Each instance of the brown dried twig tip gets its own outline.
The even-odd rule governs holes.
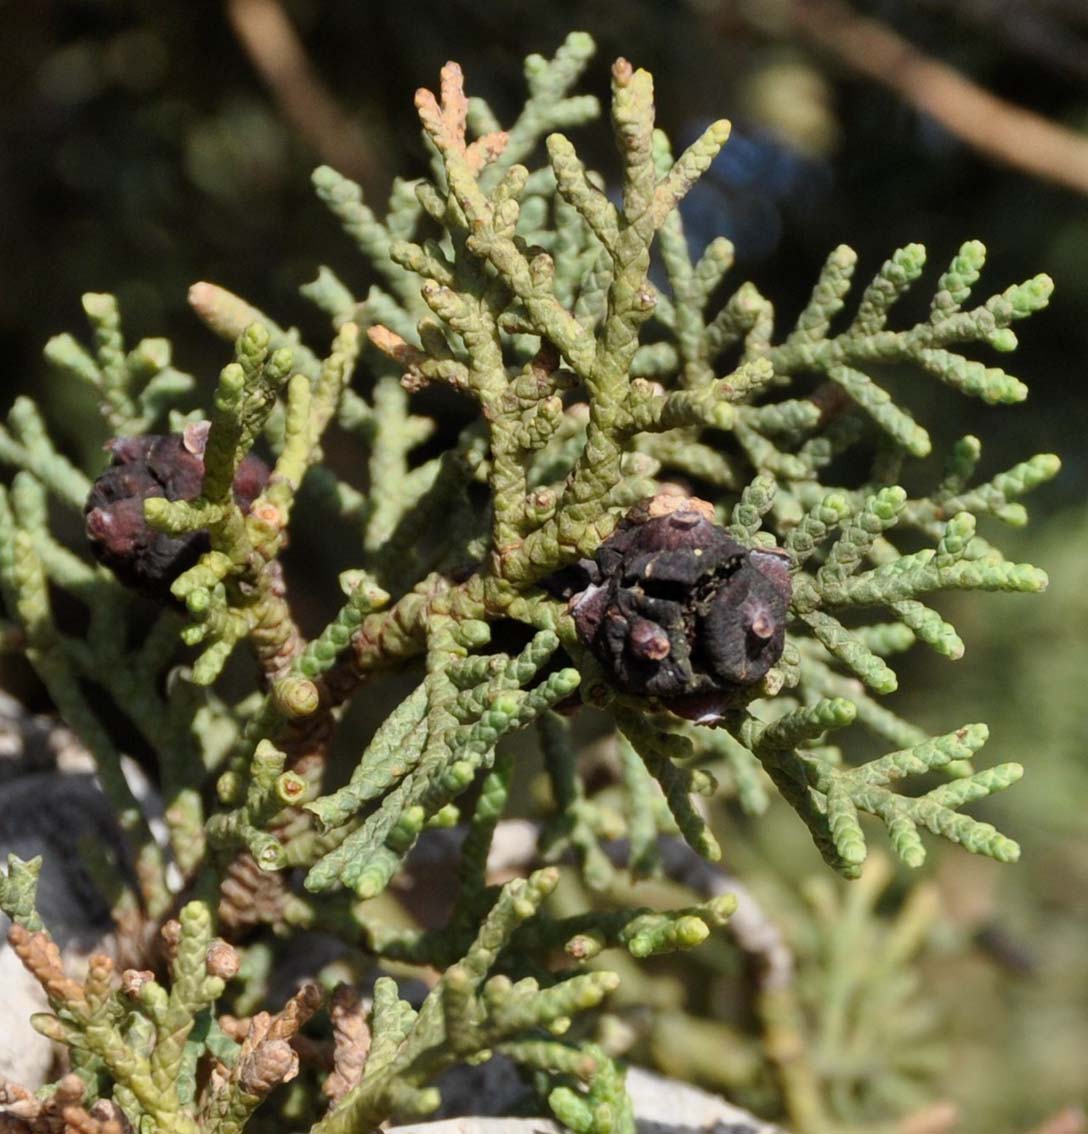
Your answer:
[[[357,991],[349,985],[341,984],[334,990],[330,1004],[330,1015],[333,1027],[334,1053],[334,1065],[323,1086],[324,1093],[334,1105],[361,1080],[371,1045],[371,1034],[367,1018],[367,1008]]]
[[[296,1035],[321,1006],[323,999],[323,994],[318,986],[306,983],[287,1002],[283,1009],[273,1018],[270,1036],[279,1039],[289,1039]]]
[[[209,976],[217,977],[228,981],[237,975],[240,965],[240,959],[236,950],[226,942],[220,939],[215,939],[208,948],[206,962],[206,970]]]
[[[299,1031],[317,1010],[322,1001],[322,994],[315,985],[305,985],[291,998],[281,1012],[275,1015],[262,1012],[245,1021],[223,1016],[219,1022],[223,1032],[243,1041],[238,1060],[231,1069],[219,1064],[211,1073],[209,1099],[229,1093],[233,1085],[255,1100],[263,1098],[277,1086],[295,1078],[299,1070],[299,1055],[292,1043]]]
[[[69,1074],[60,1079],[51,1095],[43,1099],[17,1084],[0,1079],[0,1134],[129,1134],[129,1126],[119,1108],[107,1100],[99,1100],[89,1111],[82,1106],[85,1089],[83,1081],[76,1074]]]
[[[612,66],[612,74],[613,80],[616,86],[623,87],[627,86],[634,74],[634,70],[630,62],[625,57],[618,57],[614,62]]]
[[[160,934],[167,959],[172,965],[176,957],[181,935],[181,929],[180,922],[174,918],[163,924],[160,930]]]
[[[122,1111],[108,1100],[98,1100],[89,1112],[82,1107],[74,1106],[64,1107],[63,1116],[65,1124],[65,1134],[130,1134],[131,1128]]]
[[[121,993],[127,997],[134,999],[139,997],[141,989],[147,984],[154,981],[155,977],[153,972],[149,970],[141,970],[129,969],[122,972],[121,977]]]
[[[59,949],[46,931],[32,933],[19,924],[12,924],[8,934],[8,941],[26,969],[38,980],[51,1002],[73,1007],[85,1003],[84,988],[76,981],[66,976],[64,972]]]
[[[427,355],[407,342],[399,335],[383,325],[379,324],[367,329],[367,336],[374,347],[404,368],[401,381],[402,386],[411,392],[415,392],[429,385],[429,381],[420,368],[428,359]]]
[[[504,150],[509,136],[502,130],[483,135],[471,143],[467,143],[466,134],[468,100],[464,92],[463,71],[458,63],[451,61],[445,64],[440,73],[440,98],[436,99],[432,91],[421,87],[415,93],[415,103],[422,125],[441,151],[461,154],[472,171],[477,173]]]
[[[402,337],[383,325],[379,324],[369,328],[366,333],[370,341],[377,349],[395,361],[407,367],[412,367],[426,360],[427,355],[405,341]]]

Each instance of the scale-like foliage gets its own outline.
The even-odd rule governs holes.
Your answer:
[[[90,1055],[87,1102],[105,1079],[128,1121],[144,1130],[240,1130],[254,1106],[298,1068],[287,1041],[317,1005],[305,999],[231,1037],[211,1013],[223,981],[210,970],[211,903],[227,936],[255,926],[331,928],[365,944],[373,957],[437,966],[443,974],[418,1008],[383,977],[374,990],[369,1053],[348,1052],[325,1093],[336,1101],[314,1128],[332,1134],[435,1108],[432,1078],[451,1063],[499,1049],[550,1077],[555,1115],[577,1132],[631,1130],[621,1073],[593,1044],[558,1039],[573,1013],[594,1007],[616,982],[605,973],[549,972],[548,953],[561,945],[579,961],[616,946],[637,957],[696,945],[730,915],[724,896],[668,914],[637,907],[563,919],[539,910],[557,880],[551,868],[498,889],[488,883],[487,859],[524,744],[508,740],[535,725],[556,810],[539,848],[552,861],[572,853],[592,889],[613,883],[623,835],[633,877],[658,869],[658,835],[678,833],[705,859],[722,854],[696,797],[715,793],[718,770],[753,815],[768,806],[768,778],[807,825],[828,863],[857,876],[868,848],[862,814],[877,817],[904,863],[922,863],[921,828],[1004,862],[1017,858],[1017,844],[959,809],[1019,779],[1015,763],[976,772],[969,762],[987,738],[982,724],[931,737],[880,702],[899,683],[889,658],[920,640],[946,660],[961,657],[965,644],[926,600],[940,590],[1042,591],[1047,577],[1035,567],[1010,562],[975,530],[980,518],[1023,524],[1022,494],[1056,474],[1058,459],[1040,454],[983,484],[973,484],[981,443],[969,436],[953,446],[945,477],[916,499],[898,485],[903,464],[931,453],[930,433],[882,388],[880,367],[908,366],[991,405],[1022,400],[1024,383],[965,354],[972,343],[1006,353],[1017,345],[1012,324],[1045,306],[1052,284],[1043,275],[968,306],[985,261],[982,244],[967,242],[938,280],[928,319],[896,331],[893,306],[921,276],[925,252],[916,244],[892,253],[841,328],[857,260],[846,246],[832,252],[795,327],[778,336],[773,305],[746,282],[716,306],[733,259],[723,238],[693,257],[678,206],[729,137],[718,121],[677,158],[655,124],[651,75],[619,59],[612,68],[612,121],[620,158],[617,196],[557,130],[593,118],[597,102],[569,92],[593,50],[588,36],[572,35],[552,60],[529,58],[527,108],[507,131],[483,102],[467,99],[459,66],[443,67],[439,93],[416,93],[432,176],[395,183],[384,219],[333,169],[317,170],[315,189],[380,278],[361,300],[326,267],[303,291],[333,322],[325,357],[240,298],[208,282],[191,289],[193,309],[236,350],[220,376],[207,423],[171,408],[168,428],[200,472],[190,492],[152,464],[170,445],[115,449],[140,458],[112,473],[110,507],[92,508],[96,533],[169,589],[166,609],[136,647],[131,631],[145,613],[109,573],[64,547],[49,533],[47,499],[82,510],[92,482],[55,450],[33,402],[18,400],[0,434],[0,459],[21,470],[0,497],[0,590],[59,712],[90,748],[133,850],[137,881],[117,906],[164,919],[182,886],[206,898],[183,907],[169,991],[150,977],[122,994],[97,961],[84,985],[67,980],[32,909],[32,868],[16,863],[0,889],[21,954],[49,991],[56,1016],[44,1030]],[[715,499],[679,505],[716,519],[751,562],[772,562],[788,621],[780,657],[703,714],[635,692],[591,650],[567,603],[620,524],[642,523],[683,477],[695,477]],[[97,392],[108,427],[122,435],[145,435],[190,386],[159,339],[125,352],[115,301],[87,296],[95,353],[62,335],[47,347],[49,361]],[[288,597],[309,580],[285,578],[280,557],[302,491],[359,561],[341,580],[347,601],[312,641],[296,625]],[[461,826],[457,893],[447,924],[427,931],[382,922],[374,905],[432,829]],[[346,784],[326,783],[325,762],[343,707],[358,691],[416,660],[414,685],[372,734]],[[86,689],[92,684],[119,704],[160,762],[169,844],[161,847],[127,786],[118,749]],[[586,795],[567,718],[583,701],[605,712],[621,739],[610,802]],[[435,457],[415,458],[437,424],[413,412],[412,394],[437,383],[473,402],[480,416]],[[257,660],[254,696],[229,705],[211,688],[243,642]],[[322,436],[335,425],[365,454],[365,475],[346,479],[324,463]],[[840,732],[857,721],[891,750],[869,763],[851,764]],[[51,612],[57,588],[91,608],[85,636],[63,633]],[[837,456],[872,451],[876,454],[860,488],[830,482]],[[338,1036],[367,1027],[342,996],[332,1012]],[[179,642],[200,649],[183,675],[160,681]],[[171,574],[171,539],[200,554]],[[659,652],[675,643],[649,628],[643,648]],[[270,471],[254,473],[253,448],[272,454]],[[917,795],[900,791],[906,776],[930,776]],[[546,134],[546,164],[525,167]],[[219,803],[204,815],[213,776]]]

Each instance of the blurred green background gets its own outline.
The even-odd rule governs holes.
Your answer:
[[[945,603],[969,648],[955,669],[917,651],[904,665],[899,707],[937,732],[976,718],[992,723],[991,761],[1020,760],[1027,780],[990,808],[996,822],[1025,847],[1022,865],[1004,869],[951,850],[934,855],[927,869],[945,899],[946,918],[925,968],[926,992],[939,1002],[950,1047],[938,1094],[960,1102],[963,1134],[1017,1134],[1086,1099],[1088,1076],[1088,731],[1081,701],[1088,662],[1088,599],[1081,581],[1088,550],[1085,360],[1088,355],[1088,196],[990,160],[886,87],[860,76],[832,45],[820,50],[797,17],[819,11],[801,0],[554,0],[549,4],[400,0],[43,0],[2,4],[0,144],[0,404],[25,391],[48,403],[56,396],[39,354],[45,339],[63,329],[82,334],[81,292],[117,292],[128,337],[170,335],[177,365],[209,380],[224,362],[223,350],[185,306],[188,284],[204,278],[231,288],[321,345],[326,328],[296,290],[327,262],[361,295],[367,282],[361,265],[309,188],[309,170],[323,160],[361,181],[372,200],[383,200],[393,175],[424,172],[411,94],[452,57],[506,122],[524,97],[520,62],[529,51],[551,52],[573,27],[592,32],[600,52],[582,88],[606,95],[608,62],[620,53],[655,73],[659,121],[680,144],[714,116],[731,117],[735,136],[684,210],[695,240],[725,233],[738,245],[737,279],[750,276],[777,303],[783,324],[800,309],[825,254],[839,241],[859,249],[862,278],[899,244],[921,240],[940,265],[969,237],[989,246],[988,292],[1042,270],[1053,274],[1058,288],[1050,310],[1024,327],[1012,368],[1033,390],[1026,407],[991,408],[938,389],[901,382],[895,390],[930,426],[937,446],[968,431],[984,438],[984,476],[1038,451],[1059,452],[1063,475],[1030,501],[1034,522],[1011,550],[1051,571],[1052,589],[1037,603],[1000,596]],[[1005,101],[1088,135],[1088,5],[1081,0],[882,0],[852,7]],[[819,869],[794,816],[773,814],[749,833],[787,879]],[[58,402],[61,435],[77,453],[89,435],[77,413]],[[605,172],[612,158],[600,131],[580,131],[576,143]]]

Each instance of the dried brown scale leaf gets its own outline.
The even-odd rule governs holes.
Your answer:
[[[214,940],[208,948],[206,966],[208,975],[226,980],[230,980],[237,975],[240,965],[240,959],[236,950],[226,942],[221,940]]]
[[[0,1131],[13,1134],[67,1134],[71,1131],[89,1134],[99,1134],[101,1126],[80,1104],[84,1098],[85,1086],[79,1076],[70,1073],[60,1079],[51,1095],[43,1099],[38,1097],[20,1085],[6,1081],[0,1082]],[[101,1134],[122,1134],[119,1125],[115,1131],[103,1132]]]
[[[181,936],[181,929],[180,922],[174,918],[163,923],[160,929],[160,937],[167,960],[172,966],[176,958]]]
[[[120,990],[122,995],[134,999],[138,999],[141,989],[147,984],[155,980],[154,972],[147,970],[126,969],[121,973]]]
[[[114,1124],[121,1134],[128,1134],[132,1130],[124,1111],[111,1099],[98,1099],[91,1108],[91,1115],[104,1125],[109,1124]]]
[[[230,1038],[240,1043],[244,1041],[249,1032],[251,1024],[251,1017],[245,1017],[241,1018],[226,1014],[218,1016],[218,1024],[222,1032]]]
[[[220,926],[233,936],[260,925],[267,925],[274,929],[286,928],[285,912],[289,895],[283,874],[263,871],[251,854],[243,851],[227,865],[220,888],[217,914]]]
[[[75,1010],[86,1001],[83,985],[65,975],[60,950],[47,932],[43,931],[32,933],[16,922],[9,929],[8,940],[25,967],[40,983],[52,1003],[63,1004]]]
[[[273,1019],[269,1034],[272,1039],[289,1039],[299,1032],[320,1007],[324,999],[320,988],[313,984],[305,984],[288,1001],[285,1006]]]
[[[34,1094],[19,1084],[0,1076],[0,1107],[5,1107],[10,1113],[14,1113],[18,1116],[32,1111],[36,1113],[41,1104]]]
[[[272,1035],[275,1018],[265,1011],[252,1017],[240,1054],[234,1077],[241,1089],[249,1094],[263,1097],[279,1084],[289,1081],[297,1075],[299,1067],[298,1055],[286,1039]]]
[[[120,1134],[129,1134],[130,1126],[128,1119],[118,1104],[110,1099],[98,1099],[90,1109],[91,1115],[100,1122],[104,1124],[115,1124]],[[104,1128],[103,1134],[107,1134]]]
[[[334,1043],[333,1068],[323,1084],[323,1091],[333,1106],[361,1080],[371,1045],[371,1033],[365,1004],[355,988],[341,983],[333,992],[330,1007]]]
[[[331,1041],[324,1041],[297,1032],[288,1041],[298,1056],[300,1063],[309,1066],[327,1074],[333,1071],[333,1046]],[[230,1038],[241,1044],[250,1032],[253,1021],[253,1017],[239,1018],[224,1015],[217,1020],[220,1030]]]
[[[65,1134],[126,1134],[129,1125],[116,1116],[105,1117],[95,1114],[77,1106],[66,1106],[62,1112],[65,1125]]]
[[[441,149],[447,149],[462,156],[471,171],[477,173],[504,150],[508,141],[508,135],[502,131],[489,132],[470,144],[466,143],[466,128],[468,112],[468,100],[464,92],[463,73],[459,64],[451,61],[444,65],[440,74],[440,96],[438,100],[430,90],[421,87],[415,94],[415,104],[421,121]]]

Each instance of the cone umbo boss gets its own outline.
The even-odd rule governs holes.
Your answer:
[[[760,680],[782,655],[791,587],[788,556],[779,551],[746,548],[715,523],[710,503],[685,496],[658,495],[635,506],[592,558],[580,561],[579,568],[587,585],[572,597],[570,607],[580,639],[591,649],[617,687],[626,692],[660,698],[676,711],[703,719],[729,707],[738,692]]]

